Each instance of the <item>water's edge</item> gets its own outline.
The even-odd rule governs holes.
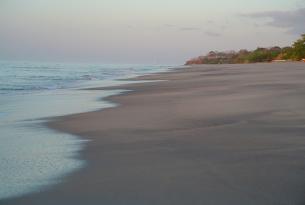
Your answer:
[[[43,119],[36,119],[26,120],[26,125],[21,125],[26,129],[34,129],[36,133],[37,130],[46,135],[59,136],[64,139],[66,139],[66,143],[60,139],[60,145],[55,143],[53,147],[59,146],[63,150],[54,150],[54,152],[64,152],[65,156],[64,157],[66,161],[64,162],[60,160],[57,162],[64,164],[61,170],[55,170],[52,177],[48,177],[48,181],[42,180],[41,184],[35,184],[33,187],[29,186],[25,186],[24,189],[21,189],[14,193],[9,193],[5,196],[0,196],[0,201],[13,198],[19,198],[24,196],[46,191],[63,182],[66,178],[74,173],[79,171],[86,166],[86,161],[82,160],[81,152],[86,149],[86,145],[88,141],[81,136],[77,136],[73,134],[63,132],[55,129],[51,126],[49,126],[51,122],[53,122],[67,116],[80,113],[84,113],[88,112],[99,111],[107,108],[119,106],[119,105],[104,99],[109,97],[126,93],[127,90],[110,90],[104,91],[98,90],[82,90],[82,88],[78,88],[77,90],[72,90],[72,92],[87,92],[91,94],[94,93],[94,98],[90,99],[99,106],[89,108],[90,106],[86,109],[63,114],[64,115],[57,115],[53,116]],[[159,73],[172,71],[175,68],[171,67],[166,69],[162,71],[159,70],[155,72],[148,72],[145,74],[135,76],[131,76],[121,79],[117,79],[115,83],[110,85],[97,86],[98,88],[103,87],[108,88],[106,87],[119,86],[126,85],[134,83],[145,83],[145,81],[135,80],[136,77]],[[49,153],[49,157],[54,157],[54,153]],[[58,168],[58,165],[53,167]],[[39,143],[43,143],[43,141]]]

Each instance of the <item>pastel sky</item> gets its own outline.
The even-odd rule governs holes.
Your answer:
[[[77,61],[111,63],[136,63],[159,64],[182,64],[186,59],[200,55],[212,50],[228,50],[244,48],[253,49],[259,46],[267,47],[274,45],[284,46],[289,45],[305,31],[305,0],[155,0],[0,0],[0,59],[9,60],[65,61]]]

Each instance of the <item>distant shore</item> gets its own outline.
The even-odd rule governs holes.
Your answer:
[[[218,205],[252,205],[289,204],[300,205],[305,203],[304,191],[305,187],[305,165],[304,161],[305,149],[304,131],[305,115],[305,67],[303,63],[262,64],[214,65],[200,65],[177,69],[173,72],[143,76],[134,80],[163,80],[161,81],[117,86],[110,89],[121,89],[133,91],[107,98],[120,106],[92,112],[61,117],[49,123],[51,128],[81,136],[89,141],[85,149],[81,154],[82,158],[87,161],[87,167],[67,177],[65,181],[47,191],[5,201],[0,204],[11,205],[23,204],[40,205],[62,205],[107,204],[124,205],[128,204],[139,205],[167,205],[171,204],[182,205],[190,204],[195,205],[209,204]]]
[[[259,47],[253,51],[249,51],[246,49],[242,49],[238,51],[221,51],[223,52],[215,51],[210,51],[207,55],[203,55],[190,59],[186,61],[185,65],[202,64],[236,64],[259,63],[266,62],[283,61],[287,61],[296,62],[298,61],[305,62],[305,33],[301,38],[294,42],[292,46],[283,47],[275,46],[269,48]]]

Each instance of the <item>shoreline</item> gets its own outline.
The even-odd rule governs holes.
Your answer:
[[[95,78],[92,82],[89,75],[80,75],[79,78],[86,77],[88,81],[84,82],[74,83],[74,87],[68,85],[61,89],[47,90],[43,90],[35,92],[27,91],[25,96],[19,97],[18,93],[8,93],[7,100],[3,102],[2,111],[8,112],[10,117],[1,121],[3,135],[2,138],[3,142],[1,146],[2,155],[1,159],[2,167],[0,177],[3,184],[0,190],[0,204],[5,200],[18,198],[51,189],[75,171],[82,167],[86,163],[78,157],[79,152],[85,144],[86,140],[81,137],[51,129],[47,125],[48,120],[53,120],[57,117],[99,110],[108,107],[116,106],[109,102],[103,101],[104,97],[119,94],[122,90],[105,90],[103,91],[86,89],[95,86],[107,87],[131,83],[128,80],[144,73],[161,72],[168,69],[164,66],[142,66],[144,67],[126,68],[126,72],[123,71],[114,78],[112,73],[108,72],[113,78],[102,77],[105,79],[100,81],[101,75],[97,73]],[[22,109],[31,105],[38,110],[26,109]],[[12,106],[16,108],[10,110],[8,106]],[[4,103],[10,101],[11,105]],[[13,112],[19,109],[18,113]],[[104,73],[107,69],[102,69]],[[8,151],[6,147],[10,147]]]
[[[120,100],[115,98],[127,96],[131,93],[138,92],[137,88],[144,86],[154,85],[166,80],[161,80],[157,79],[158,77],[176,72],[183,70],[188,69],[188,66],[178,66],[176,67],[168,68],[168,70],[154,73],[150,73],[137,76],[133,77],[129,77],[121,79],[118,79],[115,81],[120,82],[116,85],[109,85],[98,87],[81,88],[78,90],[109,91],[116,92],[115,94],[111,94],[107,96],[99,98],[98,101],[103,101],[110,105],[108,106],[99,108],[95,110],[71,114],[60,116],[51,117],[46,119],[45,126],[53,130],[62,132],[66,132],[75,135],[69,131],[68,132],[64,129],[62,129],[57,125],[69,118],[73,118],[83,114],[99,112],[102,112],[109,109],[114,109],[121,106]],[[86,137],[75,134],[82,139]]]
[[[305,113],[301,112],[296,118],[288,113],[303,107],[302,103],[288,109],[284,106],[297,100],[303,102],[302,77],[305,73],[303,64],[293,64],[219,65],[204,65],[189,67],[163,73],[143,75],[135,80],[164,80],[164,81],[128,84],[105,88],[131,90],[118,95],[107,97],[102,99],[120,105],[118,106],[86,113],[76,114],[56,118],[47,124],[51,128],[90,140],[80,155],[89,165],[65,178],[64,182],[45,192],[5,201],[5,204],[157,204],[186,204],[192,200],[192,204],[246,204],[285,204],[292,201],[296,204],[303,204],[305,197],[301,197],[305,182],[301,177],[304,173],[301,156],[305,153],[305,143],[299,135],[304,131],[301,126]],[[273,98],[286,99],[285,103],[275,102]],[[286,82],[278,83],[287,75],[291,77]],[[285,134],[291,136],[292,139],[286,139]],[[265,80],[257,82],[261,77]],[[281,118],[285,118],[284,125]]]

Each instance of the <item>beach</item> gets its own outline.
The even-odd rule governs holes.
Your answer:
[[[195,205],[252,205],[291,204],[296,205],[305,203],[305,80],[305,65],[301,63],[264,63],[258,64],[223,65],[202,65],[179,68],[170,72],[146,75],[133,80],[159,80],[152,82],[129,84],[104,88],[94,88],[94,90],[129,90],[121,94],[105,99],[119,106],[91,112],[65,116],[53,119],[47,124],[50,128],[66,133],[79,136],[88,141],[83,149],[78,156],[87,163],[85,167],[65,177],[62,183],[52,186],[47,190],[17,198],[4,200],[0,204],[14,205],[21,204],[38,205],[65,204],[82,205],[86,204],[93,205],[101,204],[110,205],[184,205],[188,204]]]

